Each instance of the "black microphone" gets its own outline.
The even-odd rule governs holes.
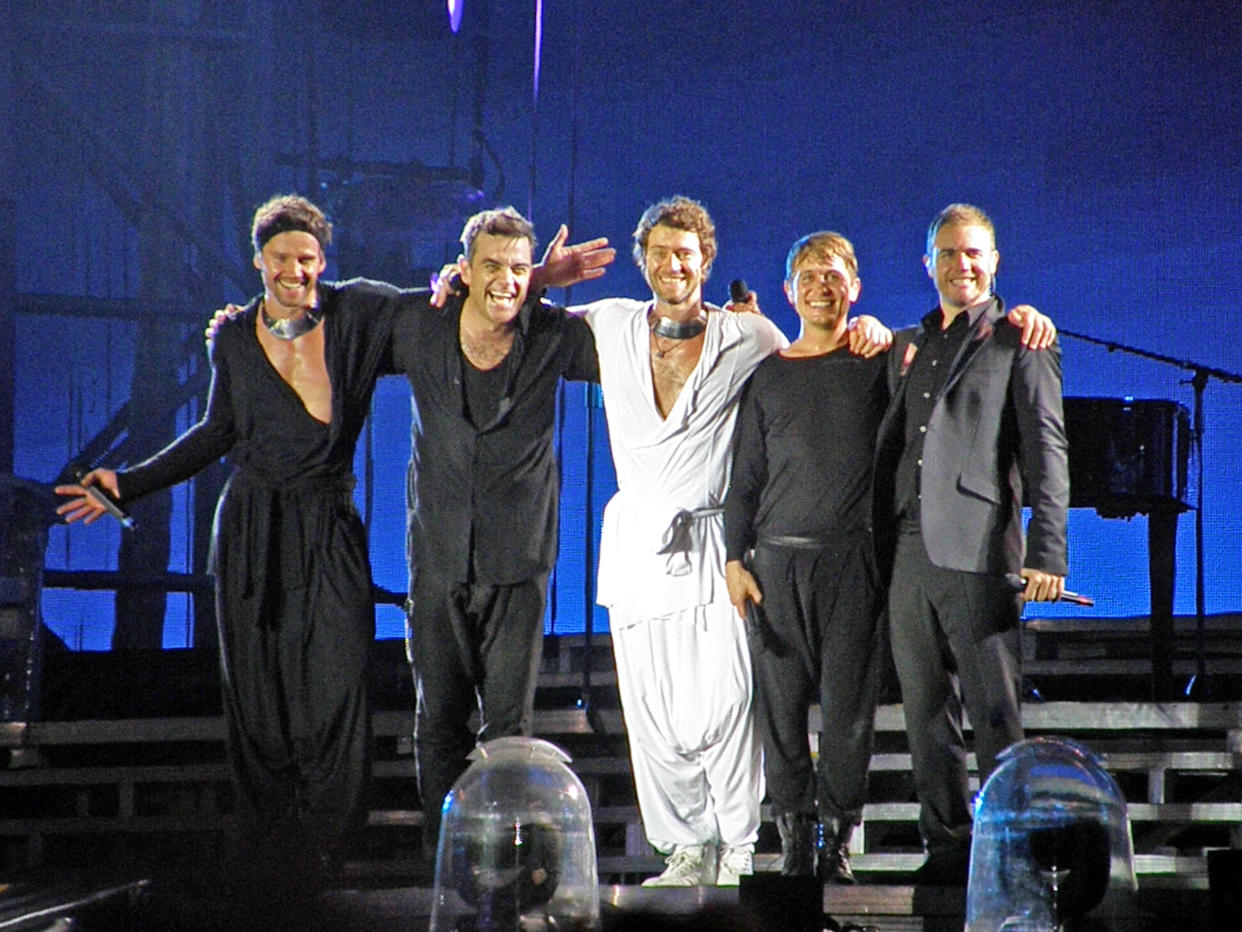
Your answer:
[[[741,279],[735,279],[731,281],[729,288],[730,300],[734,303],[743,303],[747,302],[751,293],[745,281]]]
[[[1062,602],[1067,602],[1086,607],[1094,607],[1095,603],[1092,597],[1067,590],[1063,590],[1057,601]],[[1026,581],[1019,574],[1005,574],[1005,580],[1007,585],[1016,592],[1024,591],[1026,587]]]
[[[118,503],[109,492],[97,484],[81,485],[87,495],[103,506],[106,512],[118,520],[123,527],[133,531],[136,527],[136,523],[131,514]],[[76,477],[79,485],[86,474],[86,470],[79,470]]]

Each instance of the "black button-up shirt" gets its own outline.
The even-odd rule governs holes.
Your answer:
[[[904,398],[905,444],[896,477],[896,512],[908,526],[917,527],[919,522],[919,491],[925,434],[934,406],[944,387],[953,365],[979,317],[992,302],[983,302],[975,307],[959,313],[948,328],[942,328],[943,312],[938,306],[922,318],[919,348],[911,363]]]
[[[425,300],[406,304],[393,325],[392,369],[407,375],[412,391],[411,453],[407,487],[407,550],[411,572],[436,571],[458,582],[508,585],[549,572],[556,558],[558,521],[558,471],[552,442],[559,379],[598,381],[598,365],[593,335],[584,320],[532,299],[520,310],[514,343],[504,366],[505,384],[496,408],[476,425],[468,413],[463,381],[465,361],[459,346],[459,323],[462,301],[458,297],[442,309],[430,308]]]

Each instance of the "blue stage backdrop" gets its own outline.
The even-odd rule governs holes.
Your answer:
[[[146,329],[170,320],[191,337],[219,302],[243,299],[259,286],[243,238],[251,209],[271,193],[296,189],[331,206],[341,235],[331,272],[415,283],[456,252],[453,240],[466,213],[508,202],[531,214],[544,241],[566,220],[575,239],[606,234],[622,252],[604,280],[550,297],[570,302],[648,293],[628,254],[628,236],[645,205],[676,192],[702,199],[717,219],[720,250],[707,298],[723,302],[731,278],[746,278],[768,312],[792,338],[797,325],[780,292],[784,255],[794,238],[816,229],[838,229],[856,243],[864,283],[859,309],[894,325],[914,323],[935,301],[921,263],[927,220],[948,201],[974,201],[994,216],[1002,259],[997,287],[1010,303],[1032,302],[1068,331],[1169,358],[1165,362],[1064,335],[1065,394],[1195,403],[1186,364],[1242,372],[1242,81],[1242,21],[1233,2],[1171,3],[1155,0],[907,3],[894,0],[675,4],[548,0],[542,6],[466,0],[458,34],[435,3],[336,4],[206,0],[153,13],[143,5],[64,2],[20,5],[4,36],[7,71],[0,92],[11,131],[0,146],[14,212],[17,325],[15,473],[46,482],[126,401]],[[603,507],[614,487],[605,420],[594,393],[574,384],[564,389],[560,432],[563,467],[561,554],[550,595],[549,630],[581,632],[590,609],[591,562]],[[1210,378],[1204,392],[1203,482],[1192,458],[1189,500],[1203,499],[1205,607],[1209,614],[1242,612],[1238,539],[1242,538],[1242,386]],[[1106,519],[1084,509],[1071,516],[1071,587],[1096,597],[1096,608],[1030,606],[1029,615],[1124,617],[1148,614],[1147,519]],[[403,482],[410,414],[404,381],[383,383],[359,455],[359,503],[370,519],[376,582],[395,591],[405,586]],[[112,629],[111,594],[46,591],[46,622],[72,649],[107,649]],[[108,521],[91,528],[53,529],[46,562],[52,568],[113,569],[120,531]],[[141,319],[110,317],[106,306],[72,315],[39,313],[35,295],[151,300]],[[1175,613],[1195,613],[1195,512],[1178,522]],[[189,491],[176,491],[170,569],[191,571]],[[183,217],[167,212],[155,243],[139,235],[134,203],[155,209],[178,197],[200,239],[188,241]],[[195,620],[184,598],[169,599],[164,644],[189,644]],[[196,282],[195,301],[169,309],[163,279]],[[378,613],[380,637],[400,636],[401,613],[384,605]],[[240,282],[219,272],[204,241],[246,273]]]

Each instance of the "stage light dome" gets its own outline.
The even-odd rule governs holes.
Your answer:
[[[1137,886],[1133,862],[1133,845],[1126,803],[1116,782],[1087,747],[1069,739],[1049,736],[1029,739],[1008,747],[980,793],[975,816],[967,899],[966,932],[1039,932],[1043,930],[1102,929],[1120,932],[1139,916],[1134,902]]]
[[[510,932],[527,929],[595,929],[599,922],[598,874],[590,803],[582,783],[569,767],[570,757],[556,745],[538,738],[510,737],[487,742],[470,754],[472,763],[445,799],[438,843],[431,931],[436,932]]]

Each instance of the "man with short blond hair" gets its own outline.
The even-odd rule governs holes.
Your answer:
[[[899,334],[893,352],[893,396],[877,437],[875,480],[878,557],[888,592],[892,649],[901,689],[920,812],[919,827],[928,856],[919,876],[926,882],[966,884],[971,836],[971,804],[962,727],[963,705],[971,720],[980,782],[985,782],[1003,748],[1021,739],[1019,625],[1023,601],[1054,601],[1062,594],[1067,570],[1066,529],[1069,488],[1059,345],[1037,352],[1025,346],[993,288],[1000,257],[991,220],[973,204],[951,204],[936,215],[929,227],[924,265],[940,299],[918,326]],[[1023,535],[1023,495],[1032,509]],[[1010,582],[1020,576],[1022,589],[1016,592]]]
[[[735,433],[732,476],[725,505],[726,582],[739,616],[760,612],[751,640],[756,683],[756,714],[763,739],[767,791],[782,844],[782,874],[819,875],[824,882],[853,883],[848,844],[865,802],[883,639],[879,622],[880,600],[871,531],[871,470],[875,433],[888,400],[884,357],[865,358],[849,353],[847,318],[862,289],[853,245],[839,233],[822,231],[800,238],[788,252],[784,293],[801,320],[798,340],[760,363],[744,389]],[[813,761],[808,739],[808,711],[817,702],[822,710],[818,760]]]

